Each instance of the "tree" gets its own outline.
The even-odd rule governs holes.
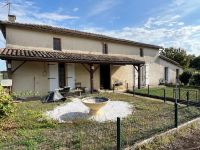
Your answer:
[[[199,56],[195,58],[191,61],[191,62],[190,66],[195,69],[200,70],[200,56]]]
[[[200,73],[197,73],[193,75],[190,81],[190,83],[191,85],[200,86]]]
[[[187,85],[189,83],[191,76],[192,78],[192,73],[189,71],[184,71],[179,77],[180,81],[185,85]]]
[[[179,63],[184,69],[189,67],[190,63],[190,59],[192,58],[188,55],[187,56],[186,50],[179,48],[175,48],[171,47],[169,48],[165,48],[165,49],[161,51],[161,55],[163,55]]]

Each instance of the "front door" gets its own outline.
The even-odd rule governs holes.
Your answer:
[[[58,63],[52,63],[54,62],[48,64],[49,68],[49,79],[48,77],[49,81],[49,90],[52,91],[53,91],[59,87],[59,84],[58,79],[59,81],[58,76]]]
[[[66,72],[65,69],[65,63],[59,63],[58,67],[59,81],[59,87],[62,88],[66,86],[66,82],[65,73]]]
[[[103,89],[110,89],[110,65],[100,65],[100,88]]]
[[[67,85],[72,89],[76,88],[75,87],[75,64],[67,64],[67,82],[68,84]]]

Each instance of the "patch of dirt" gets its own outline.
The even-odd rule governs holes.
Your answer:
[[[195,130],[188,134],[183,136],[181,136],[174,141],[169,144],[163,149],[178,150],[200,150],[200,129],[196,130]]]

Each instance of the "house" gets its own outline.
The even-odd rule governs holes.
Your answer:
[[[82,87],[86,87],[86,90],[93,92],[94,89],[112,89],[115,82],[121,82],[122,84],[120,88],[122,90],[130,89],[134,86],[140,88],[148,85],[157,86],[163,80],[169,83],[175,83],[177,74],[182,71],[182,69],[179,64],[163,56],[159,56],[159,51],[162,47],[154,45],[131,41],[130,40],[120,39],[103,35],[90,33],[62,28],[43,25],[29,24],[19,23],[15,21],[16,17],[10,14],[7,21],[0,21],[0,27],[3,35],[6,41],[6,48],[2,48],[0,52],[0,58],[6,60],[8,75],[13,81],[13,92],[36,91],[45,94],[49,91],[51,91],[60,87],[69,86],[75,89],[76,83],[80,83]]]

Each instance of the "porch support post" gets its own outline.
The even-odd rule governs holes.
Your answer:
[[[90,91],[92,95],[93,92],[93,87],[94,83],[93,79],[94,69],[94,65],[92,64],[89,65],[90,67],[89,71],[90,69]]]
[[[141,67],[142,66],[138,65],[138,89],[141,89]]]

